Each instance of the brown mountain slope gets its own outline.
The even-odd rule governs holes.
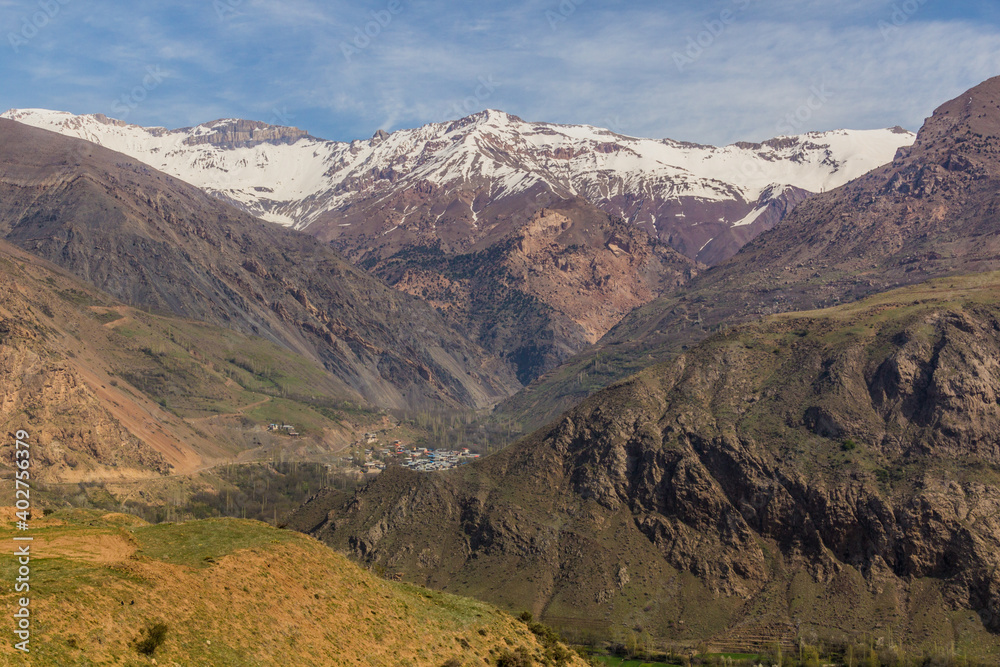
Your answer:
[[[486,460],[449,473],[423,475],[392,469],[349,500],[318,496],[292,523],[369,563],[380,563],[434,587],[475,595],[513,608],[528,606],[556,625],[597,628],[612,635],[637,627],[669,640],[721,637],[737,629],[791,624],[806,638],[900,638],[910,649],[951,642],[971,655],[999,656],[1000,476],[1000,299],[1000,273],[944,280],[891,292],[848,306],[770,318],[709,339],[668,364],[657,366],[590,398],[551,427]]]
[[[0,241],[0,380],[5,388],[0,413],[0,425],[6,434],[25,429],[34,447],[34,477],[47,482],[133,479],[174,472],[190,472],[205,464],[204,457],[219,451],[182,421],[124,383],[114,380],[107,364],[95,359],[95,343],[107,334],[101,321],[87,312],[89,306],[113,306],[117,304],[22,251]],[[4,464],[14,466],[14,440],[8,437],[0,447]]]
[[[526,384],[599,339],[633,309],[687,282],[697,271],[697,265],[633,225],[609,217],[588,204],[565,201],[551,208],[539,208],[530,219],[506,232],[496,227],[486,239],[464,251],[447,250],[439,243],[433,246],[405,246],[383,259],[370,256],[360,263],[394,287],[429,301],[475,337],[484,348],[508,361],[520,381]]]
[[[130,304],[170,312],[262,336],[320,362],[371,403],[384,407],[445,406],[485,406],[509,394],[518,384],[502,363],[465,338],[426,304],[393,290],[353,266],[312,238],[256,220],[171,177],[101,147],[9,121],[0,121],[0,231],[8,240],[63,267]]]
[[[764,230],[771,228],[811,192],[823,191],[890,160],[897,147],[911,144],[913,135],[899,128],[858,132],[841,130],[717,148],[675,141],[637,139],[594,127],[531,122],[489,109],[460,120],[389,133],[379,131],[368,141],[326,142],[307,135],[301,130],[227,119],[185,129],[144,128],[99,116],[80,116],[36,109],[7,111],[2,117],[101,143],[179,177],[264,218],[290,224],[326,242],[402,291],[432,299],[483,346],[504,358],[523,383],[532,380],[595,341],[631,309],[686,282],[697,266],[723,261]],[[537,233],[545,209],[567,217],[570,226],[557,234]],[[544,243],[542,256],[522,258],[513,246],[524,236]]]
[[[317,363],[262,339],[195,321],[149,313],[126,306],[40,258],[0,240],[0,380],[5,388],[0,406],[0,429],[9,434],[24,429],[35,446],[32,478],[49,483],[106,481],[116,483],[159,477],[164,473],[188,474],[237,455],[241,450],[271,441],[267,434],[247,434],[248,409],[259,404],[277,417],[294,416],[301,429],[311,431],[301,439],[302,444],[322,440],[340,427],[333,418],[325,419],[311,408],[330,408],[331,417],[345,401],[356,405],[363,399]],[[12,475],[15,442],[11,437],[0,443],[0,470]]]
[[[597,345],[553,371],[503,405],[501,411],[534,425],[546,422],[594,391],[651,363],[666,360],[721,326],[779,312],[827,306],[938,276],[1000,268],[1000,219],[1000,78],[994,78],[940,107],[926,122],[912,148],[901,149],[894,161],[838,189],[803,201],[780,226],[748,243],[734,258],[699,275],[684,291],[658,299],[637,309],[614,328]]]

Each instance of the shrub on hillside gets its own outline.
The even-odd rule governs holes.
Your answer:
[[[528,650],[523,646],[518,648],[515,653],[509,650],[505,650],[501,655],[497,657],[496,662],[497,667],[531,667],[535,664]]]
[[[168,630],[168,626],[164,623],[158,622],[148,625],[135,641],[134,645],[138,653],[149,656],[152,656],[155,652],[165,641]]]
[[[530,622],[528,624],[529,629],[539,640],[542,644],[548,647],[553,646],[562,640],[555,631],[542,623]]]

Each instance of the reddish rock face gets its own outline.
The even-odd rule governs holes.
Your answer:
[[[557,208],[539,209],[528,222],[503,235],[463,252],[446,253],[440,246],[404,245],[382,259],[377,255],[361,257],[360,264],[399,289],[425,300],[477,335],[485,348],[508,360],[522,382],[527,383],[602,336],[631,310],[685,283],[699,271],[697,265],[628,223],[612,220],[592,207],[576,208],[564,204]]]

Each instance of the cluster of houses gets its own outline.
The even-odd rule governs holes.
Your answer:
[[[365,461],[360,471],[368,474],[376,474],[382,472],[388,465],[398,465],[422,472],[426,472],[451,469],[478,459],[480,455],[473,453],[467,447],[456,450],[436,450],[405,445],[397,439],[385,448],[373,447],[365,449]],[[366,433],[359,445],[377,443],[378,439],[376,435]],[[341,463],[353,467],[357,463],[350,457],[344,457]],[[374,436],[373,440],[368,438]]]
[[[451,469],[478,459],[480,455],[471,453],[467,447],[459,450],[434,450],[422,449],[411,452],[405,454],[406,458],[402,463],[403,466],[419,471],[434,471]]]
[[[268,431],[273,432],[281,432],[283,431],[288,435],[292,437],[298,437],[300,434],[295,429],[294,425],[272,423],[268,425]]]

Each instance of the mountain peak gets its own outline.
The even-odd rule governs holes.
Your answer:
[[[485,109],[453,121],[444,123],[446,133],[450,134],[468,128],[494,127],[499,128],[507,127],[511,125],[525,122],[520,118],[502,111],[493,109]]]
[[[975,87],[938,107],[926,121],[918,134],[917,145],[928,145],[947,136],[962,133],[977,134],[987,136],[1000,136],[1000,77],[995,77]]]
[[[991,127],[996,130],[1000,116],[998,109],[1000,102],[1000,77],[995,77],[982,83],[953,99],[939,106],[934,112],[931,119],[949,116],[953,119],[976,120],[992,119]]]
[[[169,131],[163,127],[146,127],[127,123],[126,121],[108,117],[102,113],[77,115],[69,112],[37,108],[20,109],[12,108],[1,114],[0,118],[7,119],[59,132],[58,128],[79,129],[91,124],[122,128],[135,128],[158,136]],[[72,134],[68,132],[61,132],[65,134]]]
[[[8,109],[0,117],[64,134],[75,136],[104,145],[107,131],[101,128],[114,128],[111,133],[132,137],[139,136],[163,137],[168,135],[181,138],[184,145],[192,146],[208,144],[227,149],[252,147],[262,144],[291,144],[303,138],[314,139],[307,132],[298,128],[273,125],[260,121],[232,118],[218,119],[195,126],[170,130],[163,127],[144,127],[109,117],[101,113],[81,115],[75,115],[67,112],[42,109]],[[123,150],[120,146],[109,145],[116,150]]]
[[[468,118],[478,121],[494,124],[502,124],[523,123],[524,121],[519,117],[501,110],[493,109],[485,109],[469,116]]]
[[[913,169],[920,168],[921,172],[932,167],[943,169],[943,174],[1000,175],[1000,165],[994,157],[1000,146],[1000,77],[995,77],[971,89],[938,107],[922,126],[912,147],[899,149],[894,162],[898,168],[906,164]]]

